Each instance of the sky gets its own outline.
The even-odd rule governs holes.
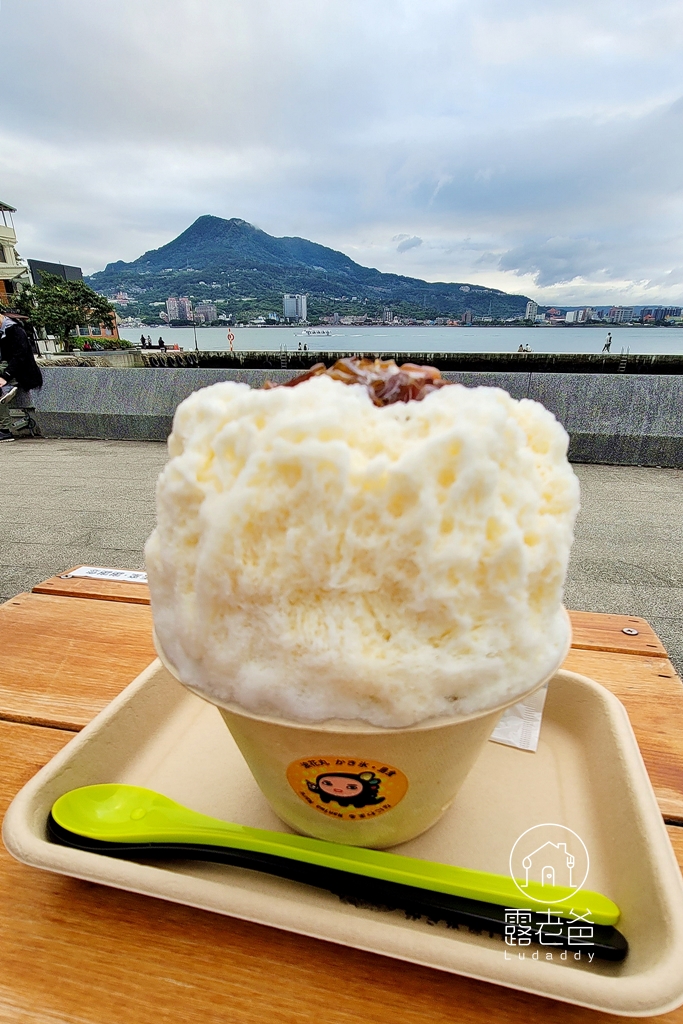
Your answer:
[[[339,249],[361,264],[432,281],[468,282],[528,295],[545,304],[683,303],[683,4],[674,0],[330,0],[0,0],[2,115],[0,119],[0,199],[14,207],[21,256],[74,263],[90,273],[117,259],[130,260],[169,241],[202,214],[242,218],[275,235],[297,235]]]

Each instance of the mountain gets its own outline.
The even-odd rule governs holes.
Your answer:
[[[488,315],[499,318],[524,315],[527,297],[464,283],[431,283],[361,266],[342,253],[299,237],[275,237],[238,218],[227,220],[205,214],[166,246],[150,251],[129,264],[119,260],[86,279],[95,290],[111,297],[123,290],[134,300],[126,312],[153,312],[158,319],[158,305],[172,295],[188,295],[196,301],[216,300],[219,309],[237,316],[269,311],[280,312],[282,292],[308,293],[309,318],[333,312],[380,314],[387,305],[396,315],[417,317],[456,316],[470,309],[474,315]]]

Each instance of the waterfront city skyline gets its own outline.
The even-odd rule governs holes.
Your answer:
[[[683,42],[683,10],[667,2],[590,5],[582,0],[568,0],[561,12],[536,0],[524,0],[512,11],[498,0],[456,2],[296,0],[217,3],[213,0],[106,0],[102,3],[3,0],[0,27],[7,50],[23,55],[4,87],[8,101],[0,132],[1,198],[17,207],[22,256],[81,265],[87,273],[161,245],[199,214],[242,217],[274,234],[310,237],[369,267],[432,281],[464,281],[528,295],[541,305],[679,305],[683,299],[682,209],[678,195],[683,103],[677,67]],[[82,56],[107,51],[108,63],[90,71]],[[173,60],[173,42],[181,39],[183,60]]]

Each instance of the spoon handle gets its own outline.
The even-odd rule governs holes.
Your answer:
[[[123,843],[156,843],[212,845],[295,861],[385,881],[517,909],[553,907],[553,914],[569,918],[574,912],[595,924],[615,925],[620,915],[619,908],[603,894],[581,890],[577,892],[560,886],[545,886],[532,882],[522,888],[509,876],[432,862],[388,852],[340,844],[293,834],[234,824],[199,814],[158,793],[140,787],[106,785],[82,788],[65,794],[56,801],[52,810],[53,819],[65,829],[95,840]]]

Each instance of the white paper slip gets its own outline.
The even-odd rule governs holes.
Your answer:
[[[524,700],[506,709],[490,739],[495,742],[525,750],[536,752],[538,745],[544,707],[548,688],[547,684]]]
[[[63,574],[60,578],[66,579],[76,577],[81,578],[100,579],[123,582],[147,584],[148,580],[147,573],[142,571],[136,571],[88,566],[83,566],[67,574]]]

